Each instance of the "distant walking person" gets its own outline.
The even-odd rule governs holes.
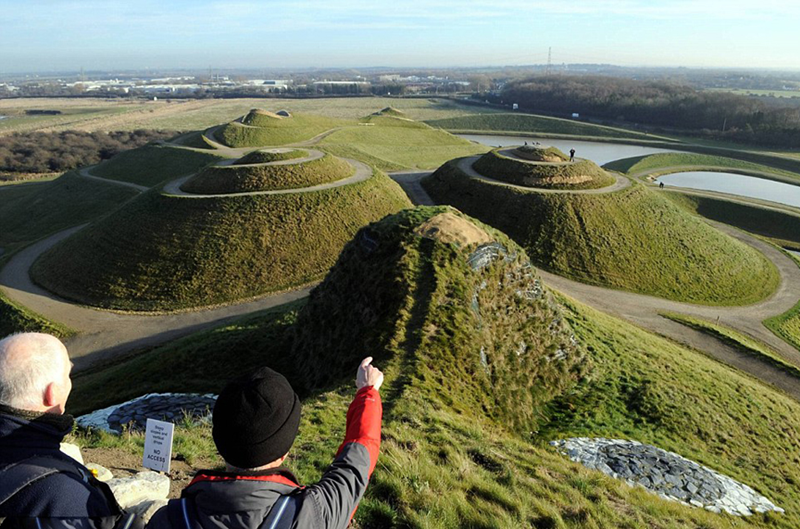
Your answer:
[[[663,182],[659,182],[659,188],[662,189],[665,187],[665,186]]]
[[[569,161],[572,162],[574,162],[575,152],[576,152],[574,148],[569,151],[570,155]]]
[[[382,406],[379,391],[383,378],[381,371],[371,365],[372,357],[361,361],[356,378],[357,393],[348,410],[345,437],[333,462],[318,483],[305,487],[282,465],[296,437],[300,421],[300,401],[287,380],[280,374],[266,367],[230,383],[221,393],[214,407],[212,435],[217,448],[226,464],[226,471],[200,471],[177,500],[172,500],[155,514],[148,524],[148,529],[197,529],[201,528],[258,529],[344,528],[348,526],[377,462],[381,435]]]
[[[65,406],[72,387],[70,376],[71,364],[65,346],[54,336],[38,333],[21,333],[0,340],[0,526],[11,528],[18,527],[104,529],[115,527],[130,529],[144,526],[140,518],[122,512],[108,486],[95,479],[87,468],[60,451],[60,443],[73,427],[73,417],[65,414]]]

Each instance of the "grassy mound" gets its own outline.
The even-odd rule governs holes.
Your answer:
[[[63,338],[74,334],[74,331],[63,325],[49,321],[44,317],[21,306],[9,299],[0,290],[0,338],[4,337],[11,334],[21,332],[41,332],[48,333]]]
[[[307,157],[309,152],[301,149],[267,149],[265,150],[259,150],[251,152],[236,161],[234,165],[254,164],[269,163]]]
[[[139,193],[136,190],[115,184],[84,178],[73,172],[68,172],[52,182],[33,185],[22,185],[1,189],[0,194],[0,245],[8,254],[39,239],[64,229],[88,222],[116,208]]]
[[[216,131],[215,136],[224,144],[231,147],[250,147],[282,145],[308,140],[324,132],[351,122],[307,114],[295,114],[290,117],[283,117],[276,114],[269,115],[261,111],[252,111],[243,119],[243,123],[233,122],[223,126]]]
[[[406,114],[402,111],[393,107],[389,106],[390,107],[386,107],[379,111],[374,113],[373,115],[385,116],[402,117],[406,117]]]
[[[675,300],[714,305],[729,305],[753,303],[766,297],[776,289],[779,283],[778,271],[764,256],[752,248],[712,228],[655,191],[640,185],[615,193],[592,195],[570,194],[546,194],[520,190],[469,178],[458,169],[455,163],[448,163],[422,183],[435,201],[450,204],[506,232],[524,247],[537,265],[554,272],[583,282],[628,290]]]
[[[417,122],[401,120],[389,117],[373,117],[375,126],[364,125],[341,128],[320,141],[320,147],[326,151],[339,156],[357,159],[385,171],[415,168],[425,169],[434,168],[455,157],[487,152],[487,147],[475,144],[442,131],[433,129]]]
[[[146,193],[105,219],[80,232],[48,251],[33,266],[33,276],[40,284],[64,297],[95,306],[127,310],[172,310],[231,302],[307,283],[320,277],[334,262],[341,249],[360,227],[409,205],[401,189],[384,175],[378,174],[364,182],[313,193],[227,197],[204,199],[164,196],[154,190]]]
[[[705,356],[568,300],[520,297],[512,285],[536,283],[518,275],[525,257],[520,253],[476,271],[469,267],[470,237],[460,245],[419,237],[417,232],[449,234],[441,225],[418,229],[445,208],[410,211],[372,226],[347,246],[335,268],[305,308],[297,304],[208,331],[142,354],[112,367],[76,376],[69,412],[90,410],[150,391],[219,391],[226,380],[262,364],[284,371],[296,387],[328,382],[333,389],[304,397],[300,433],[287,464],[305,483],[316,481],[329,464],[344,432],[344,416],[353,393],[351,364],[344,380],[337,377],[345,362],[322,345],[327,342],[348,359],[376,355],[387,376],[381,393],[385,406],[380,461],[355,518],[359,527],[462,528],[573,527],[692,528],[769,527],[788,529],[800,526],[800,444],[800,403]],[[546,441],[577,436],[625,437],[674,451],[748,484],[786,510],[785,516],[773,513],[739,519],[673,503],[568,461],[548,448]],[[176,455],[185,461],[213,459],[210,427],[177,427]],[[570,328],[585,354],[585,377],[572,365],[575,355],[558,362],[535,362],[548,356],[546,342],[567,336]],[[142,434],[126,434],[121,440],[79,433],[78,443],[142,455]],[[303,368],[297,370],[289,351],[302,343],[314,348],[319,360],[304,356]],[[557,307],[563,319],[554,338],[548,337],[547,324]],[[486,226],[469,224],[511,248],[515,245]],[[365,272],[378,282],[368,284],[352,276]],[[331,377],[321,372],[328,361],[335,361]],[[358,319],[357,312],[373,319],[372,328]],[[352,349],[335,341],[353,337]],[[509,339],[525,337],[527,350]],[[350,311],[335,300],[356,302]],[[481,362],[480,348],[486,346],[487,365]],[[522,415],[504,419],[516,410]],[[157,374],[172,373],[174,380]],[[389,293],[388,299],[371,295]]]
[[[569,160],[568,156],[559,149],[552,147],[548,147],[542,148],[529,145],[523,145],[513,150],[514,154],[519,157],[527,160],[541,162],[565,162]]]
[[[183,184],[181,189],[189,193],[202,194],[223,194],[285,189],[296,189],[339,180],[351,176],[355,170],[352,165],[347,162],[330,155],[326,155],[321,158],[303,163],[272,165],[248,165],[210,166]]]
[[[483,132],[487,131],[506,132],[532,133],[552,135],[563,135],[602,138],[632,138],[644,140],[653,140],[652,136],[622,129],[584,123],[571,120],[524,114],[511,113],[486,113],[425,121],[431,126],[448,130],[464,132]]]
[[[785,170],[758,163],[750,162],[719,155],[692,153],[659,153],[649,155],[627,158],[610,162],[604,166],[606,169],[613,170],[636,176],[653,175],[660,175],[690,170],[708,170],[725,171],[748,174],[790,183],[797,184],[800,177],[798,173]]]
[[[582,159],[572,162],[563,162],[557,163],[539,162],[531,163],[507,156],[500,149],[496,149],[479,158],[473,165],[474,169],[484,176],[517,185],[535,188],[552,189],[590,189],[606,187],[614,183],[615,179],[590,160]]]
[[[214,154],[200,152],[193,150],[157,145],[149,145],[135,150],[123,152],[109,160],[91,169],[91,174],[105,178],[138,184],[150,187],[168,179],[172,179],[196,172],[203,167],[223,158]]]

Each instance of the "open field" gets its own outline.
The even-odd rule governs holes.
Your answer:
[[[800,173],[778,169],[767,165],[739,160],[723,156],[689,153],[661,153],[618,160],[605,165],[606,169],[622,172],[634,177],[651,176],[659,176],[672,173],[693,170],[704,170],[733,172],[746,174],[794,184],[800,184]]]
[[[800,90],[771,90],[749,89],[710,89],[714,91],[720,91],[732,93],[740,95],[744,95],[765,96],[781,98],[800,98]]]
[[[465,176],[458,168],[456,162],[449,162],[422,183],[434,200],[452,205],[506,232],[524,247],[536,264],[544,269],[582,282],[637,292],[679,301],[713,305],[743,305],[764,299],[777,288],[779,281],[777,270],[764,256],[752,248],[721,233],[652,190],[638,184],[619,192],[595,195],[537,193],[490,183]]]
[[[105,162],[90,169],[91,174],[105,178],[151,187],[168,179],[172,179],[195,172],[207,165],[223,158],[210,152],[206,153],[158,145],[149,145],[144,147],[124,152]]]
[[[351,308],[359,312],[371,306],[374,322],[370,339],[351,342],[346,360],[374,353],[374,343],[387,344],[378,365],[388,374],[382,392],[385,408],[381,459],[355,520],[362,527],[553,527],[704,528],[757,527],[792,528],[800,524],[800,403],[704,356],[562,297],[555,298],[586,357],[586,375],[572,380],[569,392],[560,390],[561,378],[550,379],[533,371],[518,374],[521,380],[540,379],[545,396],[554,388],[556,398],[528,417],[536,426],[521,432],[499,418],[520,404],[511,399],[504,410],[482,407],[489,397],[480,382],[484,376],[477,351],[479,336],[468,290],[453,287],[470,284],[460,257],[462,249],[451,250],[407,237],[405,254],[393,255],[394,267],[387,267],[382,253],[371,273],[401,281],[399,304],[382,305],[382,297],[369,295],[385,286],[350,276],[360,269],[343,263],[327,278],[330,285],[314,303],[321,307],[334,293],[360,302]],[[294,384],[304,386],[302,375],[285,365],[294,337],[320,326],[351,336],[349,311],[337,312],[316,326],[303,313],[309,306],[293,305],[284,312],[264,314],[188,338],[110,367],[77,377],[70,411],[99,407],[130,395],[133,385],[141,391],[215,391],[224,378],[256,364],[286,369]],[[735,518],[664,501],[644,491],[569,462],[546,445],[546,441],[576,436],[630,438],[679,453],[748,484],[786,510],[786,515],[768,514]],[[333,379],[328,388],[305,396],[300,434],[288,464],[303,482],[317,480],[332,458],[343,434],[345,409],[353,392],[350,376]],[[209,442],[210,428],[178,428],[184,458],[201,464],[218,461]],[[77,433],[77,440],[87,446],[111,446],[121,454],[141,454],[141,434],[114,441],[102,436]],[[173,385],[152,374],[155,365],[176,375]],[[510,371],[494,381],[498,385],[520,383]],[[121,393],[115,397],[97,397],[105,383]],[[522,317],[527,309],[520,303],[512,318]],[[485,291],[482,300],[502,300]],[[434,269],[436,282],[426,274]],[[345,285],[359,285],[356,293]]]

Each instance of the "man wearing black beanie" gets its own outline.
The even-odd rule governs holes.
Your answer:
[[[380,446],[382,407],[379,390],[383,380],[383,373],[372,365],[370,356],[360,363],[356,378],[357,393],[347,412],[346,434],[335,459],[318,483],[302,488],[288,470],[281,467],[297,434],[300,418],[300,401],[288,382],[282,375],[268,368],[262,368],[227,385],[219,395],[213,413],[213,437],[218,450],[226,463],[226,472],[200,471],[178,499],[172,500],[152,517],[147,528],[182,529],[218,528],[241,529],[267,529],[346,528],[363,494],[376,465]]]

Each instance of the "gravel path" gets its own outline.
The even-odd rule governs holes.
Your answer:
[[[631,185],[631,180],[620,174],[609,173],[617,179],[614,184],[602,188],[577,190],[551,189],[544,189],[517,185],[504,182],[487,177],[481,174],[473,168],[473,164],[481,157],[475,156],[473,157],[466,157],[459,160],[457,165],[460,170],[470,177],[484,181],[488,183],[525,191],[532,192],[552,194],[561,194],[565,193],[576,194],[601,194],[615,192],[626,188]],[[537,163],[535,162],[526,162],[527,163]]]
[[[761,323],[766,318],[785,312],[795,305],[800,297],[800,269],[794,261],[768,243],[727,225],[710,222],[714,227],[762,252],[779,270],[781,283],[777,291],[767,299],[755,304],[736,307],[712,307],[672,301],[650,296],[581,283],[541,270],[540,275],[547,286],[590,306],[633,323],[646,329],[703,352],[714,358],[737,368],[784,391],[800,401],[800,380],[756,357],[745,354],[706,334],[659,316],[663,312],[675,312],[715,321],[756,338],[781,353],[786,360],[800,366],[800,353],[775,335]],[[416,205],[430,205],[435,203],[421,186],[419,181],[431,172],[393,173],[392,178],[399,182]],[[492,180],[495,185],[515,186]]]

